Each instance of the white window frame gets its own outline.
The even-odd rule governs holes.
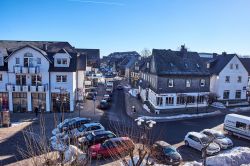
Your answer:
[[[205,85],[205,79],[201,79],[200,84],[201,87],[204,87]]]
[[[16,65],[20,65],[20,58],[18,57],[15,58],[15,63]],[[18,63],[17,64],[17,62],[18,62]]]
[[[230,83],[230,76],[225,76],[225,83]],[[229,78],[228,80],[227,82],[227,78]]]
[[[239,64],[235,64],[235,67],[238,71],[239,67]]]
[[[191,87],[191,79],[187,79],[186,82],[186,87]]]
[[[66,83],[67,81],[67,75],[56,75],[56,82],[61,83]],[[64,80],[63,78],[64,76],[66,81],[62,81]],[[59,77],[59,81],[58,79]]]
[[[170,96],[166,97],[166,105],[174,105],[174,97],[173,96]]]
[[[168,82],[168,87],[173,87],[174,85],[174,80],[173,79],[169,79]]]
[[[238,76],[237,78],[237,82],[240,83],[242,82],[242,76]]]

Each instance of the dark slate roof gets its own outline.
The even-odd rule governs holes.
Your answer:
[[[85,54],[87,57],[87,65],[92,67],[95,68],[99,68],[100,66],[100,50],[98,49],[86,49],[76,48],[77,52],[81,54]]]
[[[84,54],[79,54],[79,56],[77,58],[77,70],[86,70],[87,56]]]
[[[241,61],[248,72],[249,76],[250,74],[250,58],[240,58]]]
[[[218,75],[231,60],[234,56],[238,56],[235,54],[227,54],[223,53],[223,54],[215,56],[212,58],[202,58],[203,61],[210,64],[210,68],[209,69],[210,74],[213,74]]]
[[[4,40],[0,40],[0,50],[5,50],[4,54],[7,55],[4,57],[8,58],[9,55],[10,57],[12,53],[21,48],[26,47],[30,47],[35,49],[42,53],[42,54],[51,61],[49,71],[64,72],[72,72],[76,71],[77,53],[77,52],[68,42],[48,41],[20,41]],[[59,52],[66,52],[71,56],[70,63],[69,67],[54,67],[54,61],[53,56]]]
[[[185,49],[180,51],[176,51],[161,49],[153,49],[152,54],[152,62],[155,62],[155,71],[151,70],[151,73],[159,75],[203,75],[201,76],[209,75],[209,72],[206,67],[204,62],[201,59],[198,53],[196,52],[189,52]],[[151,64],[151,69],[153,69],[153,64]]]
[[[129,51],[125,52],[114,52],[108,55],[109,57],[116,58],[131,57],[132,56],[137,57],[141,56],[135,51]]]

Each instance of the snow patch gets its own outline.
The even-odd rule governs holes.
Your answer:
[[[229,165],[227,166],[234,165],[238,165],[249,164],[250,162],[250,148],[246,147],[236,147],[234,148],[226,151],[221,153],[221,154],[214,156],[208,157],[206,163],[210,166],[216,165],[217,166],[222,166]]]
[[[150,113],[150,110],[146,104],[144,104],[143,107],[146,111]]]
[[[226,108],[223,103],[219,102],[213,102],[211,105],[212,107],[224,109]]]
[[[130,89],[129,92],[130,95],[134,97],[137,97],[137,95],[139,92],[139,90],[137,89]]]
[[[80,149],[73,145],[69,145],[69,147],[67,149],[64,153],[64,158],[65,156],[63,163],[72,163],[74,161],[84,161],[86,158],[86,154],[81,151]]]
[[[221,113],[220,111],[217,111],[209,113],[191,114],[182,114],[174,116],[160,117],[144,116],[139,117],[143,119],[146,120],[169,120],[178,119],[187,118],[191,118],[202,117],[210,115],[216,115]]]
[[[198,161],[194,161],[192,162],[188,162],[183,165],[184,166],[202,166],[202,163],[196,162]]]

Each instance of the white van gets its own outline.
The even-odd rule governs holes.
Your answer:
[[[238,136],[243,138],[248,139],[250,140],[250,117],[236,114],[227,114],[224,121],[224,130],[228,132],[228,134],[230,134]]]

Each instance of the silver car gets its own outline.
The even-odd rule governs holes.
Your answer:
[[[232,140],[227,137],[221,132],[211,129],[206,129],[201,132],[202,133],[208,136],[210,139],[214,139],[214,143],[215,142],[219,145],[221,149],[227,149],[233,147],[233,143]]]

